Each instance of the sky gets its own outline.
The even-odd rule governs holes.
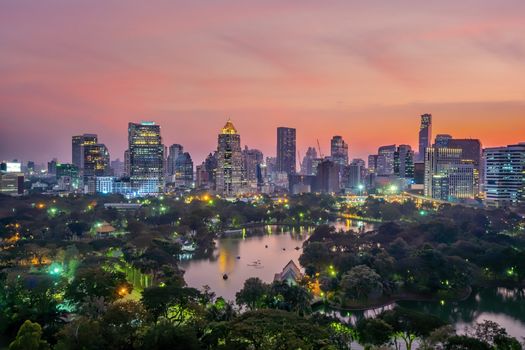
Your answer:
[[[216,146],[218,133],[229,117],[240,133],[242,145],[260,149],[268,156],[275,156],[276,128],[280,126],[297,127],[297,146],[302,157],[308,146],[316,146],[318,138],[324,155],[329,154],[329,140],[334,135],[341,135],[349,145],[350,158],[365,158],[383,144],[410,144],[416,147],[420,113],[433,113],[433,133],[447,133],[459,138],[479,138],[486,147],[510,144],[525,140],[525,0],[364,1],[256,0],[219,1],[133,0],[2,0],[0,4],[0,160],[47,161],[55,157],[61,162],[71,162],[71,135],[94,132],[109,148],[112,159],[122,158],[127,144],[127,122],[149,120],[160,123],[164,144],[183,144],[198,165]]]

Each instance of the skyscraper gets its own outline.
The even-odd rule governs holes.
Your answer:
[[[501,207],[514,206],[525,203],[525,142],[519,144],[502,147],[488,148],[484,150],[485,174],[485,182],[484,187],[486,204],[490,207]]]
[[[394,161],[396,149],[396,145],[389,145],[385,146],[379,147],[378,151],[377,166],[377,175],[394,175]]]
[[[254,149],[249,149],[246,145],[245,148],[242,152],[243,160],[243,169],[245,174],[244,177],[246,181],[252,188],[257,186],[258,179],[257,176],[258,166],[264,163],[264,159],[263,154],[260,150]]]
[[[394,174],[402,178],[412,179],[414,176],[414,153],[412,150],[410,145],[399,145],[394,155]]]
[[[152,122],[144,122],[140,123],[129,123],[128,130],[128,140],[130,177],[133,194],[141,196],[150,195],[157,195],[163,193],[164,189],[164,145],[163,147],[160,131],[160,126]]]
[[[437,134],[435,138],[434,147],[449,147],[449,142],[452,138],[452,136],[448,134]]]
[[[82,176],[84,191],[88,193],[95,193],[96,189],[96,177],[105,176],[109,175],[110,167],[109,168],[110,160],[109,153],[107,147],[103,144],[85,144],[81,147],[83,155],[81,162],[80,172]]]
[[[284,172],[288,174],[294,174],[296,171],[296,129],[292,128],[283,127],[279,127],[277,130],[277,171]]]
[[[98,144],[98,138],[96,134],[85,134],[72,137],[72,164],[76,166],[80,169],[83,156],[82,147],[83,145],[94,144]]]
[[[339,170],[340,166],[334,162],[328,159],[324,159],[317,167],[317,172],[315,180],[315,192],[326,193],[337,193],[340,191],[340,187]]]
[[[421,117],[421,122],[419,134],[419,149],[418,160],[422,161],[425,157],[425,149],[431,146],[432,130],[432,114],[422,114]]]
[[[430,147],[426,149],[425,161],[424,194],[426,196],[438,199],[448,200],[449,188],[449,180],[448,176],[452,169],[457,168],[461,163],[461,149],[444,148],[436,148]]]
[[[316,147],[309,147],[302,161],[301,168],[301,173],[304,175],[313,175],[316,173],[316,169],[313,168],[313,162],[317,157],[317,152],[315,148]]]
[[[333,161],[341,166],[345,166],[348,165],[348,145],[341,136],[334,136],[331,140],[331,157],[332,161]]]
[[[472,163],[474,172],[474,191],[477,196],[481,192],[483,172],[482,159],[482,146],[480,140],[476,139],[453,139],[448,140],[448,148],[457,148],[462,150],[462,154],[461,159],[466,163]]]
[[[177,159],[184,151],[184,149],[182,145],[178,144],[174,144],[169,147],[169,154],[167,160],[167,175],[171,176],[176,174],[175,173],[175,164]]]
[[[244,183],[242,165],[242,154],[240,142],[240,136],[232,123],[229,119],[218,136],[217,160],[216,183],[216,192],[221,195],[227,197],[231,197],[241,193],[243,191]]]
[[[176,160],[174,166],[174,180],[176,188],[184,188],[188,189],[193,187],[193,162],[191,157],[188,152],[184,152],[179,154]]]

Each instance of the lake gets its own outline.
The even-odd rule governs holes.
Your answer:
[[[235,293],[241,289],[245,280],[251,277],[257,277],[268,283],[272,282],[275,274],[280,272],[291,259],[299,266],[298,259],[302,251],[302,244],[313,231],[312,227],[293,228],[289,227],[269,225],[264,227],[247,229],[243,235],[218,239],[216,243],[216,249],[211,257],[186,260],[180,263],[182,269],[186,271],[184,277],[188,285],[201,290],[204,285],[208,285],[212,291],[228,300],[235,301]],[[436,302],[398,302],[401,306],[435,315],[454,325],[460,333],[465,327],[485,319],[494,321],[506,328],[509,334],[520,339],[525,335],[525,291],[500,288],[493,288],[474,292],[468,299],[458,302],[441,304]],[[330,223],[338,229],[357,231],[363,224],[366,231],[373,229],[374,225],[348,220]],[[363,317],[372,317],[381,312],[383,308],[354,312],[334,313],[345,319],[354,320]],[[224,274],[228,274],[228,280],[223,279]],[[395,305],[390,305],[385,308],[390,308]]]

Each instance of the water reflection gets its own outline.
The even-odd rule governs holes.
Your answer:
[[[318,311],[350,322],[354,324],[361,318],[375,317],[383,311],[393,308],[396,304],[410,309],[428,314],[434,315],[454,325],[456,329],[459,333],[464,333],[466,327],[471,327],[480,322],[487,320],[495,321],[507,330],[510,335],[519,339],[525,334],[525,289],[490,288],[475,292],[467,299],[463,301],[453,302],[446,302],[442,304],[438,302],[422,302],[402,301],[379,308],[375,308],[362,311],[336,311],[320,307]]]
[[[316,228],[312,227],[293,227],[269,225],[261,227],[251,228],[244,231],[238,232],[236,236],[221,238],[216,241],[216,249],[204,256],[194,256],[191,260],[181,261],[180,265],[186,271],[185,278],[188,285],[199,289],[208,284],[216,294],[230,300],[235,300],[235,293],[241,289],[245,280],[251,277],[258,277],[267,283],[272,282],[275,274],[281,271],[284,266],[292,259],[299,267],[298,259],[302,251],[302,244]],[[362,226],[367,230],[372,230],[374,226],[350,220],[343,220],[331,223],[338,230],[348,231],[352,230],[357,232],[357,228]],[[224,274],[228,274],[228,280],[223,279]]]

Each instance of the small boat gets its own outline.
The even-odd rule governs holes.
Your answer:
[[[268,248],[268,245],[265,245],[265,248]]]
[[[237,256],[236,259],[240,259],[240,256]]]
[[[283,251],[287,250],[285,249],[287,248],[282,248]]]
[[[296,246],[298,247],[295,247],[295,250],[300,250],[300,247]]]
[[[227,280],[228,279],[228,275],[227,274],[223,274],[222,278],[224,279],[222,280]]]

